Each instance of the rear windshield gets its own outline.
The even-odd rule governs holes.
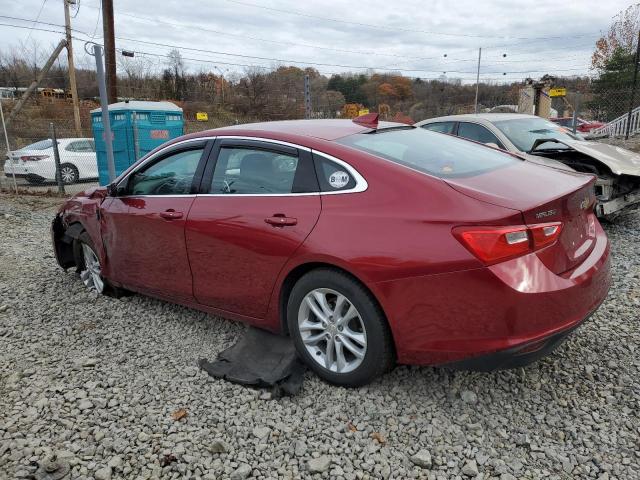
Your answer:
[[[29,145],[28,145],[22,148],[25,150],[44,150],[49,148],[52,147],[53,143],[51,139],[46,139],[48,140],[42,140]]]
[[[338,140],[339,143],[361,150],[428,174],[442,178],[449,178],[473,176],[509,165],[519,161],[507,154],[502,153],[491,148],[444,134],[432,132],[421,128],[406,128],[351,135]]]

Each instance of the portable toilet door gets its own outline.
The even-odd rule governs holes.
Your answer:
[[[111,125],[116,176],[120,174],[140,158],[167,141],[182,135],[184,127],[182,109],[171,102],[125,101],[109,105],[109,114]],[[106,144],[104,140],[104,128],[102,124],[101,109],[92,109],[92,123],[98,163],[100,185],[105,185],[109,183],[106,149]]]
[[[169,102],[136,102],[135,114],[131,116],[134,123],[134,155],[140,158],[167,141],[182,135],[184,130],[184,123],[182,109],[179,107]]]

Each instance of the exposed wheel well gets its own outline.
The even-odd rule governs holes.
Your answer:
[[[284,335],[289,335],[287,323],[287,303],[293,287],[298,280],[307,273],[313,270],[320,268],[334,270],[348,276],[361,285],[364,289],[368,291],[387,321],[385,312],[375,295],[371,291],[361,280],[351,273],[344,269],[331,264],[320,262],[313,262],[300,265],[293,269],[287,276],[283,282],[280,292],[279,306],[279,310],[281,330]],[[389,329],[393,339],[393,334],[389,324]]]

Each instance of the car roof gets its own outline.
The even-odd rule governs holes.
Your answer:
[[[372,131],[372,129],[358,124],[348,119],[319,119],[315,120],[294,120],[265,122],[237,125],[199,132],[191,136],[194,137],[201,137],[225,134],[235,135],[242,134],[246,132],[264,132],[265,134],[288,135],[292,135],[318,138],[326,140],[333,140],[354,134]],[[395,127],[406,126],[406,124],[382,121],[378,125],[378,130]]]
[[[452,121],[475,120],[483,120],[490,123],[495,121],[519,119],[524,118],[541,118],[536,116],[527,114],[517,113],[479,113],[477,114],[465,114],[453,115],[431,118],[418,123],[416,124],[429,123],[436,121]]]

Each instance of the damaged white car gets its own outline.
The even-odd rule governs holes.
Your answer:
[[[640,203],[640,155],[620,147],[581,139],[562,127],[540,117],[522,114],[487,113],[446,116],[424,120],[415,125],[429,130],[454,135],[509,151],[523,159],[561,169],[569,169],[580,172],[595,174],[598,178],[595,186],[597,199],[596,214],[603,219],[612,220],[626,209],[637,207]]]

